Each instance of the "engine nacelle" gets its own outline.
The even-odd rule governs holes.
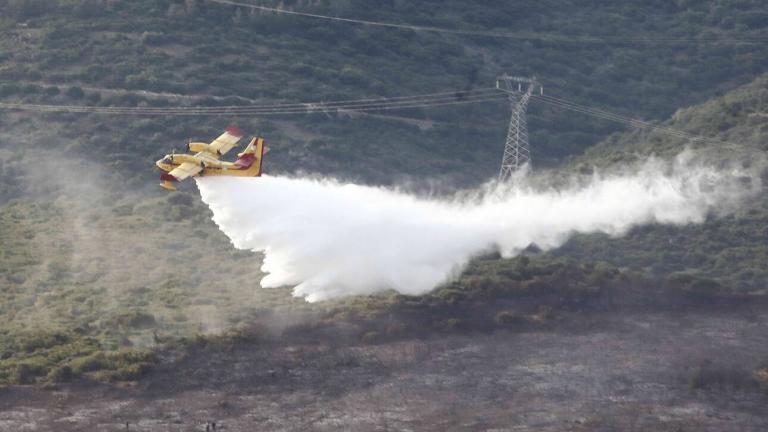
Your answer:
[[[207,152],[211,154],[215,154],[219,155],[218,151],[214,150],[210,144],[204,143],[200,143],[194,142],[196,143],[188,143],[188,151],[196,153],[199,152]]]

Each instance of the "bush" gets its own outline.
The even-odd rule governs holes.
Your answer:
[[[97,92],[93,92],[95,93],[90,93],[86,95],[86,102],[90,104],[94,105],[98,104],[101,100],[101,94]]]
[[[156,323],[155,317],[151,314],[139,311],[132,311],[134,312],[123,313],[116,316],[111,320],[113,324],[122,327],[127,327],[140,329],[153,327]]]
[[[102,369],[108,366],[108,363],[104,354],[100,352],[89,356],[75,359],[70,361],[69,365],[73,372],[77,375]]]
[[[498,325],[520,325],[524,324],[528,321],[525,316],[515,312],[511,311],[501,311],[496,314],[494,318],[494,322]]]
[[[768,366],[756,370],[753,373],[753,377],[763,391],[768,391]]]
[[[709,298],[721,292],[723,288],[721,284],[715,280],[709,279],[699,279],[690,284],[687,291],[693,296],[703,298]]]
[[[40,365],[28,363],[19,363],[13,369],[9,378],[10,383],[20,385],[26,385],[35,383],[36,377],[41,375],[42,371]]]
[[[77,86],[73,86],[68,89],[66,93],[67,96],[73,99],[82,99],[85,95],[85,93],[81,87]]]
[[[31,95],[40,93],[42,91],[42,87],[38,85],[34,84],[28,84],[23,86],[22,90],[22,94],[25,95]]]
[[[370,331],[368,332],[367,332],[361,336],[361,342],[364,343],[368,344],[375,343],[380,339],[380,336],[378,332],[374,331]]]
[[[14,95],[19,93],[20,89],[18,85],[11,83],[7,84],[0,85],[0,97],[2,97]]]
[[[730,366],[721,366],[715,365],[710,362],[705,362],[694,369],[689,378],[689,387],[693,390],[714,390],[727,391],[744,390],[753,387],[757,384],[754,378],[748,371]]]
[[[41,334],[31,334],[21,338],[18,342],[18,347],[22,352],[31,353],[41,349],[51,348],[55,346],[62,345],[70,341],[70,337],[62,333],[45,333]]]
[[[442,323],[445,330],[452,331],[460,331],[467,330],[470,326],[468,321],[463,319],[455,318],[450,318]]]
[[[99,352],[89,356],[76,359],[69,362],[68,366],[71,368],[74,375],[80,375],[86,373],[92,373],[92,377],[97,380],[104,381],[133,381],[138,379],[145,375],[156,361],[155,356],[150,351],[142,350],[129,349],[107,353]]]
[[[717,281],[712,279],[698,277],[698,276],[685,273],[674,273],[667,278],[667,283],[670,288],[678,291],[694,299],[703,300],[709,300],[718,295],[730,292]]]
[[[387,336],[393,337],[401,337],[407,335],[411,331],[410,327],[403,323],[397,322],[391,324],[387,326],[386,331]]]
[[[134,381],[138,380],[151,370],[152,364],[145,362],[130,364],[120,368],[110,374],[109,379],[111,381]]]
[[[8,0],[7,7],[11,15],[12,16],[17,19],[22,20],[47,13],[54,12],[58,6],[58,2],[47,0]]]
[[[162,33],[154,32],[145,32],[141,34],[141,43],[148,46],[157,45],[162,45],[168,41],[168,37]]]
[[[50,370],[46,378],[49,383],[62,383],[71,381],[74,376],[71,366],[67,365],[61,365]]]

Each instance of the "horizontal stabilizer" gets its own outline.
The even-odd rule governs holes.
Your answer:
[[[158,185],[161,185],[159,186],[169,191],[175,191],[177,190],[171,181],[164,181]]]

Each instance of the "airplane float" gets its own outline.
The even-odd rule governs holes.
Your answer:
[[[169,191],[176,191],[174,184],[190,177],[201,176],[226,176],[259,177],[262,173],[262,164],[263,156],[268,150],[264,145],[264,138],[254,137],[234,162],[230,162],[219,160],[222,156],[235,147],[243,136],[241,130],[235,126],[229,126],[224,133],[211,143],[188,142],[186,149],[188,153],[177,155],[174,151],[156,162],[156,166],[162,171],[160,186]]]

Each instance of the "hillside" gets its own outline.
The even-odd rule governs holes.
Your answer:
[[[540,309],[552,311],[589,308],[629,288],[628,283],[648,286],[630,302],[655,304],[660,296],[675,305],[712,296],[737,299],[746,294],[764,296],[766,284],[766,227],[768,207],[765,196],[728,217],[713,217],[703,225],[678,227],[652,226],[637,228],[624,237],[577,236],[556,251],[532,258],[536,267],[527,268],[528,257],[510,260],[487,257],[472,265],[459,280],[422,299],[376,297],[353,304],[364,309],[362,315],[345,311],[346,302],[311,305],[290,298],[288,290],[263,290],[255,288],[260,277],[258,255],[235,251],[210,220],[210,214],[192,191],[148,196],[143,192],[120,193],[119,179],[112,178],[94,162],[70,162],[72,167],[58,166],[55,181],[36,182],[36,173],[11,158],[4,172],[15,181],[7,183],[30,191],[37,199],[14,199],[2,208],[0,272],[7,288],[2,292],[0,330],[6,335],[4,377],[12,382],[19,360],[34,366],[29,374],[43,376],[58,365],[91,356],[101,350],[142,349],[194,334],[215,334],[231,329],[252,327],[255,318],[275,309],[297,314],[331,313],[334,322],[339,316],[365,320],[410,309],[413,301],[424,304],[416,323],[409,311],[403,315],[402,326],[393,331],[391,321],[375,318],[357,331],[368,339],[432,328],[434,332],[494,328],[507,322],[538,322]],[[767,79],[763,78],[707,103],[679,111],[665,124],[694,132],[702,123],[719,131],[711,137],[746,143],[733,153],[737,162],[765,142],[757,131]],[[668,158],[680,152],[688,143],[638,131],[612,136],[573,161],[563,172],[593,169],[610,170],[619,163],[631,163],[653,153]],[[88,347],[77,354],[59,355],[60,349],[85,343]],[[18,352],[18,347],[39,343],[47,349]],[[494,298],[497,306],[487,311],[484,300]],[[467,318],[466,311],[477,307],[476,320]],[[715,154],[714,148],[700,147],[696,151]],[[738,141],[749,132],[751,140]],[[719,126],[714,119],[719,119],[729,126]],[[60,342],[40,342],[52,337]],[[730,117],[733,106],[741,109]]]
[[[734,0],[717,3],[632,1],[606,5],[601,2],[524,2],[514,7],[453,1],[412,3],[361,1],[330,5],[322,2],[288,2],[288,8],[372,20],[409,20],[412,24],[452,27],[456,21],[471,29],[604,37],[629,34],[635,38],[687,38],[695,43],[660,43],[616,42],[576,44],[565,41],[525,41],[401,31],[265,13],[203,1],[9,1],[2,2],[0,93],[2,100],[71,104],[148,105],[318,101],[418,94],[440,91],[492,87],[499,73],[536,74],[549,92],[582,103],[650,119],[664,119],[677,108],[700,102],[724,90],[749,81],[765,69],[768,51],[761,43],[695,42],[712,37],[760,37],[765,23],[761,1]],[[426,176],[462,184],[475,184],[494,174],[506,129],[508,107],[503,102],[442,109],[383,112],[384,116],[330,118],[324,115],[300,117],[235,119],[247,130],[265,134],[273,145],[271,172],[310,171],[387,184]],[[46,115],[46,128],[6,112],[1,119],[5,133],[36,129],[40,135],[23,144],[63,149],[75,157],[88,158],[95,152],[118,168],[131,188],[150,180],[145,164],[190,137],[204,139],[231,118],[134,118]],[[533,105],[530,124],[537,165],[549,165],[580,152],[617,128],[611,125]],[[430,120],[418,126],[399,117]]]
[[[683,431],[691,425],[729,430],[763,430],[766,385],[765,305],[768,283],[768,194],[764,193],[725,216],[713,215],[702,225],[638,227],[622,238],[580,234],[555,251],[504,259],[493,253],[477,257],[457,279],[422,297],[387,293],[312,304],[292,298],[290,288],[260,289],[262,255],[236,250],[213,222],[192,181],[174,195],[158,189],[153,161],[190,139],[211,140],[229,123],[265,136],[271,148],[264,165],[270,175],[325,176],[440,195],[476,186],[496,176],[509,114],[504,101],[439,108],[276,116],[144,117],[0,110],[0,401],[10,407],[0,426],[21,427],[33,416],[52,428],[116,426],[151,418],[148,428],[189,423],[190,410],[224,417],[241,426],[258,422],[270,429],[355,427],[406,428],[438,424],[441,431],[483,414],[493,421],[471,420],[469,428],[494,428],[522,422],[538,430],[630,429]],[[768,47],[760,41],[768,24],[766,6],[759,0],[685,1],[526,1],[511,2],[419,1],[280,1],[280,8],[373,21],[533,35],[519,39],[408,31],[272,14],[200,0],[0,0],[0,102],[104,106],[222,106],[387,97],[491,87],[498,74],[536,75],[549,94],[722,141],[695,142],[623,126],[531,102],[529,121],[536,178],[548,181],[620,171],[653,155],[667,160],[689,147],[711,162],[763,169],[768,145]],[[399,403],[387,408],[375,402],[381,392]],[[339,412],[341,403],[350,414],[327,419],[324,411]],[[43,408],[59,397],[62,408],[46,413]],[[440,393],[434,406],[418,402]],[[518,400],[542,401],[544,409]],[[468,394],[469,403],[448,395]],[[599,40],[575,43],[582,36]]]
[[[3,293],[3,323],[14,328],[42,325],[43,330],[95,326],[87,332],[116,347],[131,341],[151,345],[151,329],[177,334],[220,329],[249,309],[288,302],[286,294],[242,289],[259,276],[257,256],[232,252],[191,189],[169,197],[155,189],[152,161],[190,137],[207,139],[232,119],[246,130],[263,133],[272,145],[267,171],[271,173],[297,172],[324,173],[371,183],[398,184],[425,177],[448,184],[472,184],[494,175],[506,125],[507,109],[503,102],[424,111],[410,110],[358,116],[321,115],[269,118],[144,118],[70,114],[28,114],[0,111],[0,171],[4,248],[0,269],[9,289]],[[4,49],[0,71],[2,100],[62,104],[126,105],[229,104],[244,100],[287,102],[398,95],[489,86],[499,72],[535,73],[548,88],[585,103],[656,119],[757,73],[768,52],[759,44],[739,44],[725,54],[719,44],[688,44],[606,43],[591,47],[560,41],[525,42],[508,49],[503,40],[367,28],[261,13],[204,2],[7,1],[0,3],[5,18],[0,27]],[[470,28],[610,36],[627,27],[638,37],[652,37],[658,28],[675,28],[668,36],[760,35],[760,21],[750,18],[761,8],[757,2],[738,2],[740,13],[721,19],[718,8],[689,3],[662,11],[646,2],[627,2],[594,10],[572,1],[557,6],[534,1],[521,11],[478,4],[423,4],[420,10],[395,2],[369,7],[364,1],[331,7],[300,2],[288,6],[303,10],[384,21],[406,13],[414,24],[448,26],[462,10],[462,22]],[[559,252],[590,261],[603,260],[638,271],[652,268],[657,276],[699,267],[707,277],[723,278],[745,289],[759,290],[766,274],[759,264],[765,253],[759,229],[763,213],[754,209],[745,219],[758,237],[727,236],[734,218],[712,221],[729,241],[749,244],[707,245],[709,252],[698,252],[681,238],[703,236],[701,228],[684,229],[677,247],[687,253],[656,251],[665,228],[642,229],[603,248],[578,237]],[[765,77],[756,82],[696,108],[678,111],[669,124],[692,132],[761,146],[760,114]],[[617,126],[533,104],[530,124],[536,164],[545,164],[576,155]],[[571,166],[622,162],[631,154],[677,154],[681,142],[635,132],[613,135],[572,162]],[[114,322],[148,314],[157,325],[114,330]],[[734,256],[727,260],[711,251],[722,249]],[[213,265],[209,256],[227,256]],[[221,28],[227,31],[197,31],[201,28]],[[237,280],[219,277],[238,272]],[[742,66],[731,73],[736,58]],[[179,265],[196,270],[178,272]]]
[[[768,195],[764,193],[725,217],[714,215],[703,225],[680,227],[651,226],[638,228],[625,237],[613,239],[604,236],[576,237],[552,254],[556,256],[569,256],[592,261],[597,260],[640,271],[646,271],[657,277],[685,280],[691,278],[708,278],[728,289],[744,293],[750,292],[764,294],[768,283],[768,229]],[[637,131],[612,136],[591,148],[582,156],[573,161],[572,168],[578,171],[604,170],[610,172],[611,168],[633,163],[651,155],[669,159],[688,148],[710,160],[721,163],[739,163],[746,168],[757,167],[762,170],[762,182],[768,185],[768,170],[765,166],[765,153],[768,148],[768,128],[765,115],[768,92],[768,76],[762,76],[753,82],[703,104],[679,110],[664,125],[718,139],[721,143],[693,142],[652,132]]]

